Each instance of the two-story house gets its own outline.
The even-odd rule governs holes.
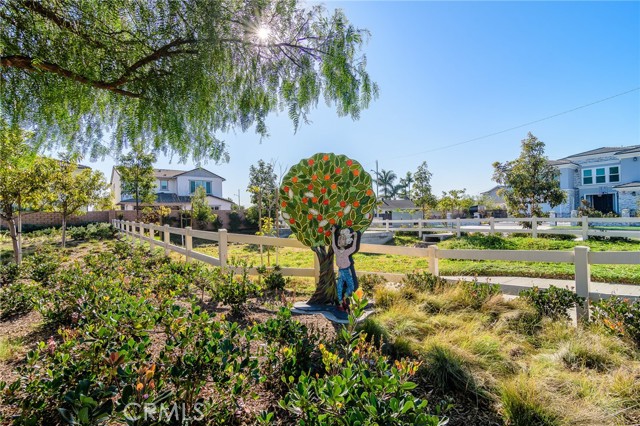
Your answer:
[[[592,207],[604,213],[613,212],[623,215],[635,215],[639,207],[638,203],[640,199],[640,145],[623,147],[604,147],[576,154],[550,162],[560,170],[560,186],[568,195],[565,203],[552,209],[548,205],[543,207],[545,211],[553,210],[560,216],[569,216],[571,212],[578,209],[582,200],[586,200]]]
[[[191,206],[191,196],[198,187],[203,187],[207,194],[207,200],[213,210],[231,210],[232,204],[230,200],[223,198],[222,191],[222,184],[225,179],[205,169],[199,167],[188,171],[181,170],[155,169],[154,174],[156,181],[156,199],[153,206],[164,206],[180,210],[189,210]],[[120,175],[114,166],[111,177],[111,188],[116,204],[120,206],[125,210],[134,210],[136,202],[132,195],[122,193]]]

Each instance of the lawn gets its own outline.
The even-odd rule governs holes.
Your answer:
[[[448,283],[427,274],[413,274],[401,284],[391,284],[369,277],[360,281],[368,299],[375,301],[376,312],[358,326],[337,327],[318,316],[291,316],[288,307],[297,298],[292,284],[273,274],[260,280],[162,256],[161,249],[152,254],[146,245],[117,241],[82,241],[63,251],[53,238],[28,254],[17,278],[0,271],[4,287],[0,288],[0,424],[59,425],[72,416],[86,424],[131,424],[124,415],[147,404],[163,407],[179,406],[190,415],[203,414],[197,424],[317,424],[316,419],[326,416],[327,425],[339,425],[346,418],[385,424],[434,426],[446,418],[450,425],[619,425],[640,423],[640,335],[632,317],[615,317],[620,308],[574,328],[563,316],[567,298],[554,299],[561,309],[549,310],[529,300],[504,301],[497,289],[486,284]],[[254,248],[237,246],[234,254],[256,256]],[[306,253],[291,251],[291,261],[307,262]]]
[[[570,250],[579,245],[585,245],[594,251],[640,251],[640,241],[603,241],[591,240],[580,242],[565,239],[485,236],[477,234],[448,240],[437,245],[441,248],[455,249],[546,250]],[[574,279],[573,264],[529,262],[446,260],[439,261],[440,275],[463,276],[515,276],[547,278]],[[428,259],[406,256],[369,254],[358,253],[354,257],[356,268],[361,271],[399,273],[428,270]],[[640,265],[591,265],[592,280],[599,282],[640,284]],[[313,268],[313,253],[309,249],[287,248],[278,248],[278,264],[284,267]],[[261,265],[260,253],[257,246],[238,244],[230,244],[229,255],[237,260],[241,259],[253,265]],[[397,236],[392,244],[412,246],[419,242],[417,238],[409,236]],[[216,244],[204,244],[196,247],[196,250],[217,257],[218,251]],[[275,264],[275,251],[272,251],[270,257],[271,264]],[[267,264],[267,256],[263,253],[263,263]]]

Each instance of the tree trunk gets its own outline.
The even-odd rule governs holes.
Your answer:
[[[63,212],[62,217],[62,248],[65,248],[66,246],[66,212]]]
[[[316,291],[308,302],[311,305],[319,305],[334,304],[337,298],[336,289],[336,279],[334,267],[334,255],[333,248],[329,247],[328,251],[325,247],[315,247],[311,249],[316,253],[320,265],[319,270],[320,271],[318,283],[316,285]]]
[[[20,197],[18,202],[17,221],[17,243],[16,262],[19,266],[21,264],[23,256],[22,247],[22,223],[21,206]]]
[[[14,260],[19,266],[21,259],[19,255],[20,252],[18,238],[16,221],[14,217],[11,220],[7,221],[10,232],[10,236],[12,241]]]

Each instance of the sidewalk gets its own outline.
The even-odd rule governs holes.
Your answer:
[[[478,276],[477,280],[482,283],[489,282],[493,284],[500,284],[504,294],[516,296],[521,291],[534,286],[541,288],[547,288],[552,285],[556,287],[573,289],[575,285],[573,280],[538,278],[525,277],[485,276]],[[640,299],[640,285],[626,284],[611,284],[607,283],[591,282],[590,289],[590,297],[593,299],[607,298],[610,293],[620,297],[636,298]],[[464,280],[468,281],[474,278],[469,276],[441,276],[443,278],[454,281]]]

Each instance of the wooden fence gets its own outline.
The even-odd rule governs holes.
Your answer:
[[[588,247],[578,246],[572,251],[516,250],[458,250],[440,249],[435,245],[425,248],[361,244],[360,253],[386,254],[423,257],[428,259],[429,272],[439,277],[439,259],[520,261],[573,264],[575,273],[574,290],[578,295],[587,299],[595,299],[613,294],[620,295],[625,291],[617,291],[615,285],[611,285],[612,290],[607,293],[592,291],[591,282],[590,265],[595,264],[621,264],[636,265],[640,264],[640,251],[630,252],[591,252]],[[166,254],[174,252],[184,255],[187,261],[197,260],[224,269],[234,267],[228,264],[228,243],[252,244],[279,247],[307,248],[296,239],[269,237],[228,233],[225,229],[215,232],[195,230],[189,228],[178,228],[118,220],[114,220],[113,225],[119,230],[129,236],[147,242],[153,247],[163,248]],[[319,278],[319,267],[316,256],[314,268],[282,268],[281,273],[286,276],[307,277]],[[218,243],[218,257],[203,254],[193,249],[193,237]],[[389,280],[401,281],[405,274],[358,271],[358,275],[373,274],[379,275]],[[184,246],[179,246],[171,243],[171,234],[184,236]],[[586,315],[588,310],[582,309],[578,311],[578,317]],[[257,274],[256,268],[251,268],[248,272],[253,275]],[[161,235],[161,240],[156,239],[156,235]]]
[[[398,220],[374,220],[369,230],[396,232],[418,232],[420,237],[426,232],[448,232],[455,233],[458,237],[464,232],[483,232],[491,235],[504,233],[508,234],[517,233],[530,234],[535,238],[542,234],[553,234],[574,235],[586,240],[591,236],[624,237],[631,238],[640,238],[640,218],[591,218],[584,216],[577,218],[509,218],[439,219]],[[619,224],[626,224],[632,226],[638,226],[637,230],[594,229],[595,226],[614,226]],[[559,224],[567,224],[575,228],[558,228]],[[526,223],[529,227],[522,227]],[[541,227],[545,225],[549,227]]]

